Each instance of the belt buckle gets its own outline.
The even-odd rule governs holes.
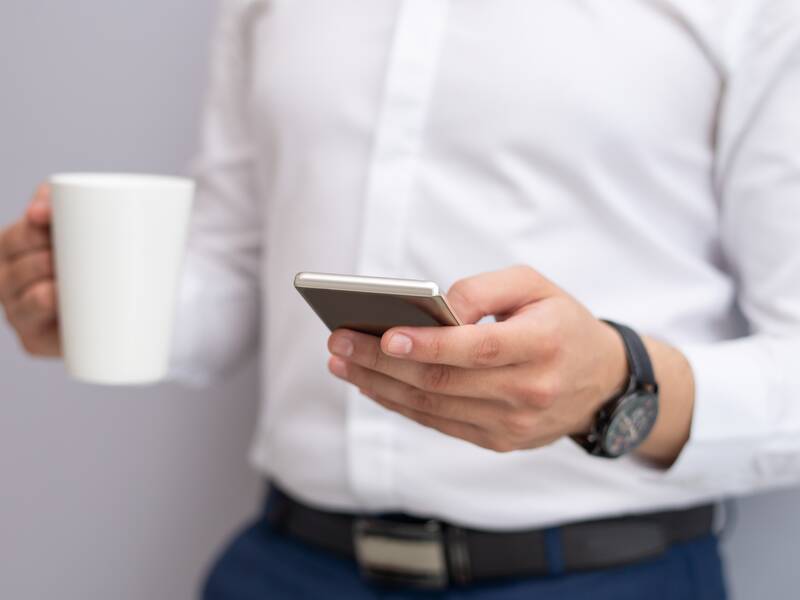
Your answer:
[[[446,587],[448,582],[448,572],[445,554],[443,530],[441,523],[434,520],[421,523],[407,523],[375,518],[358,518],[353,523],[353,539],[356,558],[363,578],[369,582],[389,586],[399,586],[430,589],[441,589]]]

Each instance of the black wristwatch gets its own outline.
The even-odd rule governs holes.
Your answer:
[[[573,436],[573,439],[592,455],[607,458],[617,458],[634,450],[647,438],[655,423],[658,415],[659,401],[658,387],[649,355],[639,335],[629,327],[609,321],[604,321],[619,333],[624,343],[630,374],[628,385],[622,393],[609,401],[598,411],[590,432],[581,436]]]

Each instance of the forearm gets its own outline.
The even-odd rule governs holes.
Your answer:
[[[195,252],[189,252],[185,261],[172,344],[169,380],[196,386],[204,386],[214,381],[221,380],[236,369],[245,359],[256,351],[259,337],[260,299],[257,281],[225,263],[204,258]]]

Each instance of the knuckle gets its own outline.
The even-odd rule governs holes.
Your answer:
[[[472,362],[477,366],[488,366],[494,363],[499,356],[501,351],[501,345],[499,340],[495,334],[489,334],[483,336],[480,340],[474,347],[472,353]]]
[[[8,269],[7,282],[12,291],[21,288],[26,279],[25,274],[26,269],[24,263],[20,261],[16,261],[10,265]]]
[[[505,435],[503,436],[515,440],[524,440],[531,436],[531,432],[535,425],[534,420],[524,413],[520,412],[515,412],[502,420],[502,429]]]
[[[428,415],[420,411],[415,412],[410,412],[407,416],[421,425],[440,431],[442,426],[440,422]]]
[[[538,407],[545,408],[552,406],[559,397],[561,393],[562,385],[559,379],[555,377],[541,379],[536,385],[534,390],[533,399]]]
[[[554,358],[560,353],[562,346],[562,333],[556,318],[547,318],[541,326],[541,333],[537,342],[538,349],[541,354],[549,358]]]
[[[364,390],[372,391],[371,381],[370,381],[365,377],[363,371],[358,366],[351,363],[346,363],[343,376],[344,380]]]
[[[54,309],[54,294],[51,286],[46,284],[42,284],[33,288],[30,294],[30,308],[38,313],[51,313]]]
[[[512,268],[527,276],[535,276],[539,273],[534,269],[529,264],[523,263],[518,263]]]
[[[28,315],[36,310],[36,301],[34,292],[31,290],[27,290],[21,297],[17,303],[17,312],[20,317]]]
[[[461,279],[454,282],[448,291],[448,295],[454,295],[458,296],[462,299],[466,299],[466,289],[469,285],[469,279]]]
[[[374,344],[358,338],[354,339],[347,336],[352,345],[352,354],[348,357],[348,361],[365,369],[372,371],[377,371],[383,363],[382,351]],[[333,338],[329,339],[329,350],[333,353],[333,348],[331,345]]]
[[[366,360],[367,365],[371,370],[376,371],[380,370],[383,361],[383,357],[382,353],[379,349],[371,345],[367,351],[367,355]]]
[[[3,282],[10,294],[12,292],[18,288],[21,280],[20,268],[19,267],[18,262],[11,262],[4,270],[5,272]]]
[[[52,273],[52,265],[51,254],[47,251],[42,251],[35,259],[33,263],[33,270],[37,277],[46,277]]]
[[[481,437],[475,440],[475,444],[482,448],[486,450],[494,451],[492,444],[492,440],[487,437]]]
[[[512,452],[516,449],[515,445],[509,440],[502,436],[492,438],[489,443],[489,448],[495,452],[504,454]]]
[[[534,269],[534,268],[527,264],[520,263],[520,264],[515,265],[510,269],[513,273],[517,274],[521,277],[528,280],[537,280],[541,278],[540,273]]]
[[[423,372],[421,380],[422,389],[430,391],[439,391],[445,389],[449,383],[451,375],[450,369],[444,365],[429,365]]]
[[[420,390],[417,390],[411,393],[411,402],[415,410],[430,415],[435,415],[440,413],[442,408],[442,404],[439,398]]]
[[[442,355],[443,350],[443,346],[442,342],[439,338],[439,336],[433,336],[429,343],[429,347],[430,359],[435,362],[440,360]]]
[[[510,400],[513,405],[521,404],[527,401],[531,395],[531,387],[529,383],[520,379],[519,377],[505,377],[500,381],[501,391],[503,398]]]
[[[24,219],[19,219],[13,226],[8,229],[6,234],[4,237],[4,248],[7,254],[10,255],[14,254],[18,247],[22,245],[25,239],[26,228]]]
[[[478,290],[474,278],[466,278],[457,281],[452,285],[448,292],[448,296],[453,295],[467,305],[474,305]]]
[[[482,296],[481,291],[481,284],[473,278],[465,281],[462,287],[462,294],[468,301],[471,304],[482,308],[479,300]]]

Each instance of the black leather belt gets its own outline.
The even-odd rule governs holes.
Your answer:
[[[682,510],[628,516],[575,523],[552,528],[510,532],[489,532],[459,527],[433,519],[428,520],[401,515],[362,516],[322,511],[301,504],[273,486],[268,497],[266,517],[272,529],[314,546],[357,561],[365,579],[381,584],[414,587],[439,588],[495,578],[534,576],[617,567],[653,558],[662,554],[673,544],[708,535],[712,532],[714,507],[708,505]]]

